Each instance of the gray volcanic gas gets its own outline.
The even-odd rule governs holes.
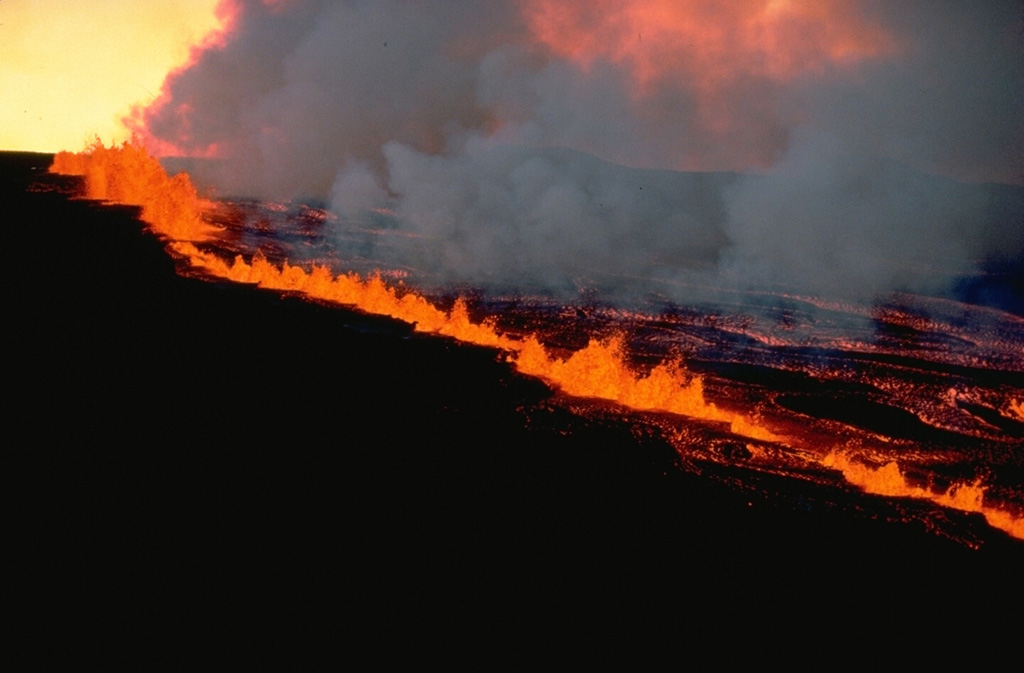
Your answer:
[[[268,2],[233,0],[223,7],[232,18],[222,39],[195,52],[192,64],[167,78],[161,97],[129,121],[153,151],[181,158],[195,180],[220,194],[278,200],[312,199],[345,218],[386,209],[374,226],[430,242],[405,245],[403,258],[452,282],[526,284],[564,289],[567,277],[604,273],[685,280],[691,269],[716,272],[719,283],[751,289],[778,283],[794,292],[869,300],[893,291],[943,291],[964,276],[1018,263],[1024,250],[1020,191],[1005,188],[1024,185],[1024,42],[1019,2],[951,3],[826,2],[813,4],[751,0],[723,3],[646,0],[587,3],[491,0],[460,9],[443,2]]]

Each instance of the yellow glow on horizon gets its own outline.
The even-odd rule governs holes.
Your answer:
[[[190,48],[220,26],[214,10],[220,0],[147,0],[127,2],[123,0],[0,0],[0,149],[48,152],[80,149],[97,136],[107,144],[127,139],[128,133],[120,122],[134,104],[146,104],[157,96],[167,73],[186,62]]]

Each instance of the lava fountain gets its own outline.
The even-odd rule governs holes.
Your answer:
[[[742,465],[747,469],[821,483],[838,482],[889,498],[932,502],[938,507],[982,514],[989,525],[1024,540],[1024,490],[1018,480],[1024,426],[1021,346],[1024,341],[1024,319],[977,307],[958,305],[952,309],[938,300],[910,297],[883,312],[866,307],[833,305],[811,297],[784,297],[787,308],[753,302],[744,294],[729,311],[671,306],[656,312],[611,306],[580,308],[554,306],[538,301],[503,306],[500,299],[458,297],[446,303],[402,282],[385,281],[383,272],[364,274],[332,267],[330,261],[296,262],[270,259],[259,249],[231,256],[225,228],[212,214],[234,206],[200,198],[187,173],[171,176],[136,143],[108,147],[96,144],[82,153],[57,153],[50,171],[84,177],[86,197],[141,206],[141,217],[162,240],[184,273],[250,284],[405,321],[417,331],[493,348],[523,373],[539,378],[559,392],[564,402],[597,413],[628,415],[671,438],[685,465],[703,462]],[[889,333],[888,341],[863,331],[871,320]],[[963,311],[986,316],[979,330],[962,318]],[[922,325],[921,302],[929,302],[931,324]]]

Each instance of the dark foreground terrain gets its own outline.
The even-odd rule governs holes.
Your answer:
[[[14,513],[31,568],[30,609],[57,641],[92,628],[128,642],[155,635],[182,648],[198,639],[232,643],[251,652],[286,632],[329,641],[381,634],[400,650],[425,633],[449,643],[488,638],[512,642],[638,625],[680,633],[696,626],[720,635],[772,629],[799,637],[857,623],[867,630],[894,628],[914,620],[975,623],[1019,607],[1024,546],[996,531],[977,551],[913,526],[884,521],[880,499],[826,511],[765,498],[676,468],[674,451],[658,437],[635,433],[627,422],[583,418],[559,406],[542,383],[516,375],[494,352],[412,334],[406,325],[243,286],[180,277],[159,240],[145,232],[135,209],[69,199],[77,181],[45,174],[49,156],[0,153],[0,178],[11,267],[7,306],[10,451],[16,459]]]

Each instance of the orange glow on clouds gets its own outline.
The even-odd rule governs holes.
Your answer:
[[[109,143],[124,140],[129,134],[120,121],[134,105],[145,104],[157,97],[167,72],[188,62],[190,47],[200,43],[220,27],[223,16],[215,12],[219,0],[170,0],[135,2],[116,0],[1,0],[0,11],[0,150],[50,151],[83,147],[96,136]]]
[[[523,0],[526,20],[536,40],[557,55],[569,59],[586,72],[599,62],[610,63],[628,73],[635,102],[642,116],[674,115],[674,111],[645,106],[659,91],[686,91],[693,94],[695,127],[709,133],[714,152],[734,157],[719,165],[695,155],[675,168],[706,170],[770,164],[771,152],[755,146],[779,132],[770,125],[758,128],[760,122],[734,109],[761,83],[784,83],[808,77],[823,76],[836,69],[847,69],[867,60],[895,54],[895,38],[860,14],[854,3],[825,0],[594,0],[584,3],[569,3],[556,0]]]
[[[707,91],[721,82],[750,75],[780,80],[824,71],[827,67],[846,65],[893,51],[892,39],[881,29],[857,14],[854,5],[833,0],[736,0],[728,3],[715,0],[595,0],[585,3],[569,3],[546,0],[525,0],[525,15],[536,37],[551,49],[587,67],[600,58],[629,67],[641,87],[647,87],[672,77],[683,77]]]

